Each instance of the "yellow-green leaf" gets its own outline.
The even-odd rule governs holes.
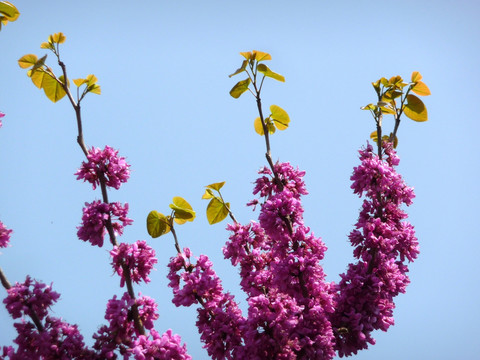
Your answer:
[[[169,205],[171,209],[174,210],[174,218],[177,223],[183,223],[186,221],[193,221],[196,215],[191,206],[186,200],[181,197],[173,197],[173,203]]]
[[[421,81],[417,81],[415,85],[411,88],[412,91],[418,95],[422,96],[426,96],[431,95],[431,93],[427,85]]]
[[[208,205],[206,211],[207,219],[210,225],[220,222],[225,219],[228,215],[228,209],[229,203],[225,204],[222,202],[217,198],[213,198]]]
[[[49,74],[47,72],[43,78],[42,85],[42,87],[48,99],[49,99],[53,102],[56,102],[63,98],[66,94],[66,93],[61,84]],[[58,80],[62,81],[60,78]]]
[[[89,92],[100,95],[101,93],[101,89],[100,85],[96,84],[94,84],[90,86],[89,85],[88,90]]]
[[[253,52],[240,52],[240,56],[241,54],[246,60],[250,60],[254,59],[254,54],[251,53]]]
[[[285,82],[285,80],[284,76],[281,75],[272,71],[264,64],[259,64],[257,67],[258,71],[266,76],[282,82]]]
[[[78,78],[80,79],[74,79],[73,81],[76,86],[79,87],[87,82],[87,80],[85,79]]]
[[[170,227],[168,219],[166,216],[154,210],[148,214],[146,224],[147,222],[147,230],[149,234],[152,238],[156,238],[165,234],[170,231]]]
[[[223,187],[226,182],[224,180],[223,182],[219,182],[211,184],[206,186],[209,190],[210,189],[218,191]]]
[[[248,63],[248,60],[244,60],[242,63],[242,66],[233,73],[230,75],[228,76],[231,77],[232,77],[244,71],[245,71],[246,67]]]
[[[271,105],[270,108],[271,113],[270,117],[274,122],[276,127],[280,130],[284,130],[288,127],[290,120],[288,113],[283,109],[280,107],[276,105]]]
[[[254,50],[253,51],[253,56],[256,61],[257,59],[257,62],[268,60],[271,60],[271,55],[265,52]]]
[[[390,102],[384,101],[380,101],[376,104],[379,106],[383,113],[388,114],[395,114],[394,107],[392,103],[394,103],[394,100]]]
[[[0,14],[4,14],[4,24],[9,21],[11,22],[16,21],[20,14],[18,10],[14,5],[7,1],[1,1],[0,4]]]
[[[379,79],[380,83],[385,87],[387,87],[389,83],[387,79],[385,77],[381,77],[383,78]]]
[[[403,80],[401,76],[397,75],[398,76],[394,76],[390,78],[388,83],[390,84],[388,85],[396,85],[402,83]]]
[[[48,77],[42,69],[42,71],[38,70],[34,72],[33,73],[30,69],[27,73],[27,74],[31,79],[33,83],[37,88],[41,89],[43,85],[43,80],[46,75]]]
[[[411,78],[411,82],[414,83],[415,83],[421,80],[422,79],[422,75],[417,71],[414,71],[412,74]]]
[[[377,106],[372,104],[369,104],[360,108],[362,110],[368,110],[375,111],[377,108]]]
[[[264,132],[260,117],[259,117],[255,119],[254,124],[255,131],[260,135],[263,136],[264,134]],[[265,119],[266,126],[269,133],[270,134],[274,134],[276,130],[276,128],[273,121],[272,121],[270,117],[269,117]]]
[[[204,196],[203,194],[202,199],[210,199],[214,197],[215,197],[215,196],[212,190],[207,188],[205,191]]]
[[[18,61],[19,66],[24,69],[28,68],[35,65],[38,60],[37,56],[33,54],[29,54],[22,56]]]
[[[40,68],[42,68],[44,66],[47,55],[44,55],[42,58],[38,59],[36,63],[34,65],[31,70],[33,72]]]
[[[408,102],[405,106],[403,110],[406,116],[415,121],[420,122],[427,121],[428,117],[427,110],[423,102],[415,95],[410,94],[406,96]]]
[[[43,42],[40,47],[40,48],[45,49],[53,49],[53,47],[51,43],[47,42]]]
[[[260,117],[257,117],[254,122],[254,126],[256,133],[262,136],[264,135],[264,131],[262,123]]]
[[[377,142],[378,137],[377,135],[377,131],[373,131],[370,135],[370,137],[376,144]],[[390,136],[384,135],[383,137],[382,135],[382,140],[385,141],[389,141],[391,136],[394,134],[390,133]],[[393,143],[394,148],[396,148],[398,144],[398,139],[396,135],[394,139],[394,145]]]
[[[88,84],[88,86],[90,86],[96,83],[98,80],[96,76],[92,74],[88,75],[87,75],[86,79]]]
[[[399,97],[403,94],[403,91],[398,89],[399,88],[393,88],[387,91],[386,91],[382,97],[382,100],[385,101],[389,102],[391,100],[395,99]]]
[[[247,79],[240,81],[231,89],[230,94],[231,96],[235,98],[239,98],[245,91],[247,91],[251,81],[250,78],[247,78]]]
[[[65,42],[66,38],[64,34],[61,32],[57,33],[56,33],[52,35],[51,34],[51,38],[52,42],[56,43],[60,43],[58,44]]]

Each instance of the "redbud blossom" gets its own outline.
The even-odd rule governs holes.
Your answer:
[[[17,283],[7,290],[8,296],[3,301],[9,314],[15,319],[19,318],[25,315],[29,316],[35,314],[40,320],[47,316],[49,308],[57,301],[60,296],[57,292],[53,291],[51,286],[38,282],[27,276],[24,283]]]
[[[6,227],[0,220],[0,248],[4,248],[7,247],[10,239],[10,235],[12,232],[12,230],[6,228]]]
[[[365,349],[376,341],[371,336],[372,331],[379,329],[385,331],[394,324],[393,315],[394,303],[392,299],[400,293],[404,293],[409,281],[407,274],[408,268],[403,262],[407,259],[412,262],[418,255],[418,244],[412,225],[405,221],[407,214],[400,208],[403,204],[410,205],[414,197],[413,188],[407,186],[400,175],[395,170],[394,166],[398,165],[399,160],[390,144],[383,144],[386,159],[382,160],[374,153],[371,144],[359,151],[361,164],[355,168],[351,178],[353,193],[366,196],[355,228],[350,234],[349,238],[354,247],[354,255],[359,261],[350,265],[346,273],[342,274],[340,283],[336,285],[335,310],[332,322],[336,331],[336,349],[340,356],[356,354],[358,350]]]
[[[18,348],[8,347],[3,347],[3,353],[0,358],[19,359],[96,359],[94,353],[86,348],[77,326],[69,324],[60,319],[48,315],[48,311],[60,296],[57,292],[53,291],[51,287],[27,277],[24,283],[17,283],[7,290],[8,295],[3,301],[10,315],[15,319],[23,317],[21,321],[14,324],[18,335],[14,342]],[[41,332],[32,322],[23,319],[28,316],[34,318],[41,322],[42,328]]]
[[[148,276],[157,262],[154,249],[147,245],[146,241],[140,241],[140,240],[132,244],[121,243],[119,246],[116,246],[109,252],[112,257],[112,265],[115,272],[117,272],[121,279],[120,287],[123,287],[125,282],[124,271],[122,265],[127,267],[130,272],[130,277],[132,281],[138,283],[142,280],[146,283],[150,282],[150,278]]]
[[[123,182],[124,183],[128,180],[130,172],[129,169],[130,165],[126,161],[124,157],[117,156],[118,151],[108,146],[103,150],[93,147],[88,151],[87,162],[83,162],[79,170],[75,174],[78,180],[82,179],[91,183],[94,190],[99,185],[101,176],[103,176],[105,180],[105,184],[118,190]]]
[[[173,334],[171,330],[168,330],[162,335],[152,329],[150,332],[149,336],[141,335],[134,343],[131,352],[133,353],[135,360],[189,360],[193,358],[187,354],[186,345],[181,346],[181,339],[179,335]]]
[[[241,287],[247,293],[248,317],[243,317],[232,295],[224,292],[208,258],[202,255],[198,257],[196,264],[191,262],[189,249],[171,259],[169,278],[174,294],[173,302],[178,306],[188,306],[200,303],[197,325],[201,334],[201,338],[210,356],[214,359],[330,359],[334,356],[334,335],[328,318],[334,311],[331,284],[325,282],[325,275],[320,265],[326,248],[320,238],[315,237],[303,223],[303,210],[300,200],[300,196],[307,193],[303,180],[304,172],[294,169],[290,164],[278,163],[274,167],[276,176],[267,167],[260,170],[261,177],[256,181],[254,192],[265,198],[260,210],[259,223],[253,222],[245,226],[239,224],[227,225],[232,234],[223,250],[226,258],[231,260],[232,265],[240,265]],[[251,205],[258,205],[259,201],[251,201]]]
[[[128,293],[125,293],[120,300],[115,296],[108,302],[105,317],[109,325],[103,325],[93,337],[96,341],[93,348],[100,352],[101,357],[106,359],[115,358],[115,352],[117,351],[126,358],[134,346],[134,341],[141,335],[136,328],[132,316],[131,310],[132,306],[136,304],[140,318],[146,329],[153,329],[153,323],[158,317],[157,305],[153,299],[145,296],[140,296],[135,300],[130,297]]]
[[[106,232],[106,224],[109,218],[111,218],[112,226],[117,235],[122,235],[124,227],[133,223],[133,220],[127,217],[128,211],[128,204],[122,205],[118,202],[106,204],[98,200],[91,203],[85,203],[86,206],[83,208],[82,225],[78,227],[77,235],[81,240],[91,242],[92,245],[103,246],[104,236]]]
[[[0,112],[0,119],[2,118],[6,115],[4,113]],[[0,120],[0,129],[2,126],[2,121]]]

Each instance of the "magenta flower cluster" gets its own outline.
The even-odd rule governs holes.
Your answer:
[[[94,247],[95,245],[102,247],[103,245],[107,221],[111,221],[113,229],[118,235],[122,235],[124,227],[133,223],[133,220],[127,217],[128,211],[128,204],[123,205],[117,202],[107,204],[98,200],[91,203],[85,203],[85,207],[83,208],[82,225],[78,227],[77,235],[81,240],[90,242]]]
[[[383,145],[384,160],[375,154],[371,145],[359,151],[361,164],[354,169],[351,179],[354,193],[365,198],[355,228],[349,236],[357,262],[349,265],[338,284],[327,282],[321,263],[327,247],[304,223],[301,196],[308,194],[303,179],[305,173],[286,163],[277,163],[272,169],[262,168],[252,193],[259,196],[247,204],[260,208],[258,221],[243,225],[235,222],[227,227],[231,234],[223,249],[224,257],[239,269],[241,289],[246,293],[248,313],[243,314],[233,296],[225,290],[208,257],[204,255],[193,257],[189,247],[170,259],[168,279],[173,292],[173,303],[177,306],[197,306],[198,318],[196,323],[204,346],[212,359],[258,360],[263,359],[332,359],[335,355],[348,356],[375,343],[371,333],[376,330],[387,330],[393,323],[394,297],[403,292],[409,283],[407,261],[414,261],[419,252],[414,230],[401,206],[411,205],[414,194],[395,170],[399,160],[391,144]],[[10,288],[4,302],[13,319],[23,318],[15,326],[19,335],[14,341],[18,348],[3,347],[0,359],[117,359],[119,355],[124,359],[170,359],[191,360],[179,336],[168,330],[162,335],[154,329],[154,323],[159,317],[155,300],[140,294],[135,299],[130,285],[121,298],[114,297],[108,301],[105,317],[107,324],[100,327],[94,336],[95,343],[92,350],[87,348],[76,326],[47,315],[50,308],[60,297],[51,287],[27,277],[26,281]],[[102,247],[109,226],[118,236],[133,221],[128,218],[128,204],[97,202],[86,203],[77,235],[80,239]],[[150,281],[149,275],[157,262],[154,250],[143,240],[130,244],[112,242],[114,246],[110,253],[114,272],[120,276],[120,285]],[[128,166],[115,150],[107,147],[103,151],[93,148],[77,174],[79,179],[90,182],[94,188],[102,181],[117,189],[128,179]],[[0,221],[0,247],[7,246],[11,232]],[[34,324],[25,320],[28,315]]]
[[[329,318],[334,313],[332,286],[325,282],[325,275],[319,263],[326,249],[322,241],[313,235],[303,222],[303,211],[300,201],[301,196],[307,193],[302,177],[304,173],[285,163],[277,163],[274,176],[266,167],[260,171],[261,176],[257,181],[254,191],[263,197],[258,223],[254,222],[247,225],[234,224],[227,227],[232,233],[224,249],[224,256],[240,268],[241,286],[247,295],[248,307],[248,316],[243,316],[232,296],[224,292],[207,258],[203,255],[198,258],[196,264],[191,264],[189,249],[171,260],[169,278],[174,294],[173,302],[178,306],[200,305],[197,325],[208,353],[214,359],[328,359],[334,356],[334,337]]]
[[[91,183],[94,189],[100,185],[100,178],[103,177],[105,181],[106,186],[112,187],[118,190],[123,182],[124,183],[128,180],[130,173],[129,169],[130,165],[126,161],[124,157],[118,157],[118,151],[108,146],[105,146],[104,150],[92,147],[89,151],[87,157],[88,162],[83,162],[79,170],[75,174],[78,180],[82,179]]]
[[[16,350],[11,346],[4,346],[0,359],[58,359],[96,359],[95,354],[86,347],[76,325],[70,325],[61,319],[49,316],[48,312],[50,308],[61,296],[48,285],[32,280],[28,275],[24,283],[17,283],[7,290],[8,295],[4,300],[7,310],[14,319],[29,316],[43,329],[39,332],[35,325],[23,319],[14,324],[18,334],[14,342],[17,346]]]
[[[202,255],[192,262],[189,248],[170,260],[169,286],[173,289],[173,303],[178,306],[198,305],[198,327],[205,347],[212,359],[330,359],[337,355],[349,355],[367,347],[367,343],[374,343],[371,332],[377,329],[386,330],[392,323],[393,297],[404,291],[408,282],[406,260],[413,261],[419,252],[412,225],[404,221],[406,215],[400,208],[402,204],[411,205],[414,190],[406,186],[394,168],[400,162],[391,145],[385,144],[386,161],[379,158],[370,146],[360,151],[361,165],[355,168],[352,177],[354,193],[366,197],[356,228],[349,236],[359,263],[351,265],[339,284],[325,282],[325,273],[320,264],[326,250],[325,244],[304,225],[301,196],[307,194],[303,179],[304,173],[286,163],[276,163],[273,173],[268,167],[261,169],[253,191],[261,197],[248,203],[260,207],[259,221],[244,225],[236,223],[228,225],[231,235],[223,250],[226,259],[240,268],[241,287],[247,295],[248,315],[243,316],[233,297],[224,291],[207,257]]]
[[[6,228],[6,227],[0,220],[0,248],[4,248],[8,246],[12,230]]]
[[[360,155],[361,165],[355,168],[351,180],[354,193],[365,198],[355,229],[349,235],[350,242],[354,247],[354,255],[359,261],[349,266],[347,272],[341,275],[341,282],[335,286],[335,314],[332,318],[332,323],[335,328],[345,330],[338,333],[335,347],[340,356],[356,354],[358,350],[367,348],[369,344],[375,344],[371,332],[378,329],[385,331],[394,324],[393,313],[394,305],[393,298],[400,293],[404,293],[409,281],[407,274],[408,268],[404,263],[406,259],[411,262],[416,258],[419,252],[413,226],[405,221],[407,214],[401,209],[402,205],[410,205],[414,196],[413,188],[407,186],[394,168],[400,161],[390,144],[384,144],[385,160],[379,159],[370,145],[359,151]]]
[[[0,129],[2,126],[2,122],[1,119],[6,115],[4,113],[0,112]]]
[[[120,276],[121,280],[120,286],[123,287],[125,283],[125,277],[124,266],[129,270],[129,275],[132,281],[139,283],[143,280],[146,283],[150,282],[150,278],[148,276],[154,268],[154,266],[157,262],[154,249],[147,245],[146,241],[138,241],[133,244],[122,243],[111,250],[110,254],[112,258],[112,265],[116,273]]]

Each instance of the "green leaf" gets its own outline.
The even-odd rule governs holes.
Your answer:
[[[217,198],[213,198],[208,205],[206,211],[207,219],[210,225],[220,222],[225,219],[228,215],[228,211],[229,203],[225,204],[222,202]]]
[[[285,82],[285,80],[284,76],[281,75],[272,71],[264,64],[260,64],[257,66],[257,70],[261,73],[262,73],[266,76],[282,82]]]
[[[169,206],[174,212],[174,219],[177,223],[182,224],[188,221],[193,221],[196,215],[191,206],[186,200],[181,197],[173,197],[173,203]]]
[[[278,130],[285,130],[289,125],[290,119],[288,113],[280,107],[276,105],[271,105],[270,108],[271,113],[270,118],[273,119],[274,123]]]
[[[210,189],[206,189],[204,195],[203,194],[202,199],[210,199],[214,197],[215,197],[215,196],[212,190]]]
[[[52,102],[56,102],[63,98],[66,94],[66,93],[61,84],[49,74],[47,72],[44,77],[43,75],[42,87],[44,90],[45,94]],[[63,80],[63,76],[59,77],[60,82],[61,81]]]
[[[18,62],[19,66],[24,69],[28,68],[35,65],[37,63],[38,59],[36,55],[32,54],[28,54],[23,56],[18,60]]]
[[[418,95],[422,96],[426,96],[431,95],[431,93],[427,85],[421,81],[417,81],[415,85],[411,88],[412,91]]]
[[[224,180],[223,182],[219,182],[211,184],[206,186],[209,190],[210,189],[218,191],[223,187],[226,182]]]
[[[149,234],[152,238],[156,238],[162,236],[170,231],[170,227],[168,219],[166,216],[154,210],[148,214],[146,224],[147,222],[147,230]]]
[[[246,67],[248,63],[248,60],[245,60],[242,62],[242,66],[233,73],[234,74],[229,75],[230,78],[244,71],[245,71]]]
[[[407,98],[408,103],[405,106],[403,110],[406,116],[415,121],[419,122],[423,122],[428,120],[427,110],[424,104],[417,96],[409,94]]]
[[[240,81],[231,89],[230,94],[231,96],[235,98],[239,98],[245,91],[247,91],[251,81],[250,78],[247,78],[247,79]]]

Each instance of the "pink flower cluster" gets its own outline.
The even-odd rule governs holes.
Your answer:
[[[150,282],[150,278],[148,276],[157,262],[154,249],[147,245],[146,241],[140,241],[140,240],[132,244],[121,243],[120,245],[114,247],[110,252],[112,259],[112,265],[116,273],[120,276],[121,280],[120,286],[123,287],[125,283],[124,265],[129,271],[129,275],[132,281],[139,283],[143,280],[146,283]]]
[[[120,235],[123,234],[124,227],[133,223],[133,220],[127,217],[128,211],[128,204],[123,205],[118,202],[106,204],[98,200],[91,203],[85,203],[86,206],[83,208],[82,225],[78,227],[77,235],[81,240],[91,242],[92,245],[102,247],[106,230],[107,221],[112,221],[112,226],[115,232]]]
[[[0,220],[0,248],[4,248],[8,246],[10,238],[10,236],[12,232],[12,230],[6,228],[6,227]]]
[[[404,220],[408,217],[401,208],[402,204],[410,205],[414,197],[413,188],[406,186],[401,176],[395,171],[394,166],[398,165],[399,160],[390,144],[384,144],[386,160],[382,160],[373,153],[373,148],[369,145],[360,151],[361,165],[355,168],[351,178],[353,191],[360,196],[366,195],[355,229],[350,233],[349,239],[354,247],[354,255],[359,261],[350,265],[346,273],[341,275],[341,282],[336,286],[335,313],[332,319],[332,324],[337,331],[335,347],[340,356],[356,354],[358,350],[366,348],[375,342],[371,335],[372,331],[379,329],[385,331],[394,324],[393,315],[394,304],[393,298],[404,291],[410,280],[407,275],[408,269],[404,263],[405,259],[412,262],[418,255],[418,244],[412,225]]]
[[[130,165],[126,161],[124,157],[118,157],[118,151],[108,146],[107,146],[102,150],[93,147],[89,151],[87,156],[88,162],[82,162],[80,169],[75,174],[78,180],[82,179],[91,183],[94,190],[100,183],[100,178],[104,177],[106,185],[114,188],[118,190],[123,182],[124,183],[128,180],[130,173],[129,169]]]
[[[0,119],[2,118],[6,115],[4,113],[0,112]],[[2,121],[0,120],[0,129],[2,126]]]
[[[262,204],[258,223],[254,222],[248,225],[233,224],[227,227],[232,233],[224,249],[224,255],[235,265],[240,265],[241,285],[246,294],[249,307],[247,317],[243,317],[231,294],[223,292],[220,281],[212,270],[210,260],[201,254],[195,265],[191,263],[189,249],[171,260],[169,278],[174,294],[173,302],[178,306],[200,305],[197,324],[206,348],[213,359],[331,359],[334,355],[334,337],[329,318],[334,311],[331,285],[325,282],[325,275],[319,263],[326,249],[322,241],[313,235],[303,223],[300,196],[307,193],[302,179],[304,172],[296,170],[289,164],[279,163],[274,168],[276,176],[269,170],[265,168],[260,171],[261,177],[257,180],[254,192],[265,198]]]
[[[197,326],[209,355],[214,359],[232,359],[231,354],[238,352],[242,344],[242,332],[241,328],[244,321],[241,312],[232,295],[224,292],[220,280],[212,268],[212,264],[206,255],[201,255],[194,265],[190,260],[192,255],[189,248],[185,248],[184,253],[172,258],[169,264],[170,271],[168,277],[170,281],[169,285],[173,290],[174,295],[173,302],[176,306],[188,306],[199,303],[203,306],[198,309],[198,317]],[[177,273],[183,270],[180,275]]]
[[[187,354],[186,345],[181,346],[181,338],[177,335],[173,335],[170,329],[162,335],[161,335],[153,329],[154,325],[154,321],[158,318],[157,306],[154,300],[145,296],[140,296],[135,300],[130,297],[128,293],[124,293],[121,299],[117,299],[116,296],[108,302],[105,318],[109,324],[101,327],[93,337],[96,341],[93,347],[98,353],[97,355],[99,359],[117,359],[116,351],[122,355],[124,359],[129,359],[132,354],[135,360],[188,360],[192,358]],[[148,334],[141,334],[136,327],[132,319],[133,306],[137,309],[141,323],[148,330]]]
[[[17,283],[7,290],[8,295],[3,301],[10,315],[15,319],[27,316],[35,318],[41,329],[23,319],[14,324],[18,334],[14,342],[17,346],[17,350],[10,346],[4,346],[0,359],[58,359],[97,359],[94,353],[87,349],[76,325],[71,325],[58,318],[48,316],[48,310],[58,299],[60,295],[50,288],[52,287],[32,280],[28,275],[24,283]]]
[[[413,262],[419,251],[412,225],[404,221],[406,215],[400,208],[401,204],[411,205],[414,190],[408,187],[394,169],[399,160],[391,146],[387,143],[384,150],[387,157],[384,162],[374,154],[371,145],[360,151],[361,165],[355,168],[352,177],[354,193],[366,196],[356,228],[350,235],[355,255],[359,260],[357,264],[350,264],[347,274],[342,274],[340,284],[327,283],[320,263],[327,248],[320,238],[314,236],[304,224],[301,196],[307,194],[303,179],[304,173],[286,163],[276,163],[273,172],[267,168],[261,169],[253,191],[262,198],[251,201],[249,205],[260,205],[259,221],[244,225],[236,223],[227,226],[232,233],[223,250],[225,256],[235,266],[240,266],[241,286],[247,295],[248,315],[243,317],[232,296],[224,292],[208,258],[202,255],[192,264],[189,249],[171,259],[169,278],[174,295],[173,302],[178,306],[200,305],[197,324],[206,348],[213,359],[332,359],[337,353],[341,356],[352,354],[374,342],[370,332],[377,329],[386,330],[392,323],[393,297],[404,291],[408,281],[405,259]]]

